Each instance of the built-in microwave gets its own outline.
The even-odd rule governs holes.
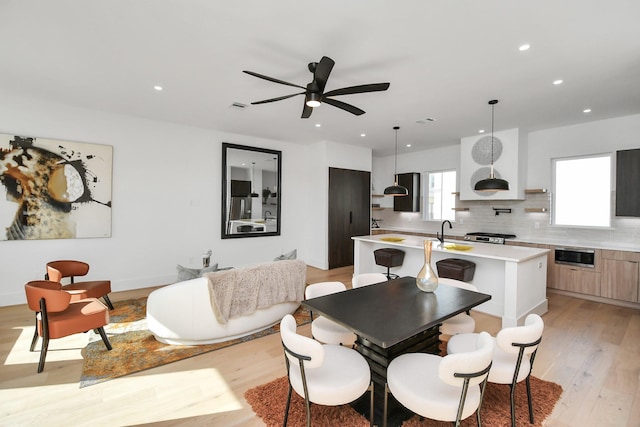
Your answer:
[[[595,267],[595,250],[591,249],[560,247],[555,247],[555,264],[565,264],[591,268]]]

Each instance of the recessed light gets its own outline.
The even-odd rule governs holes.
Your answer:
[[[406,144],[406,147],[410,148],[412,145],[410,144]]]
[[[481,129],[477,132],[479,133],[483,133],[486,131],[483,129]]]
[[[315,126],[316,127],[318,128],[322,126],[321,125],[320,123],[316,123]]]
[[[428,122],[435,122],[436,120],[435,118],[431,117],[425,117],[425,118],[417,120],[416,119],[416,123],[423,124],[427,123]]]
[[[522,44],[522,45],[518,47],[519,51],[524,51],[529,50],[531,46],[528,44]]]
[[[163,89],[163,87],[158,85],[155,85],[154,88],[156,91],[162,91]]]
[[[366,137],[366,134],[365,133],[361,133],[360,136],[362,137]]]
[[[563,80],[561,79],[556,79],[558,80],[554,80],[553,83],[555,85],[559,85],[563,83]]]
[[[590,113],[592,110],[589,108],[585,109],[584,108],[583,113]]]

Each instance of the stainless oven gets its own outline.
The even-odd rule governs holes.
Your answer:
[[[594,268],[595,266],[595,250],[591,249],[564,247],[555,247],[555,264],[563,264]]]

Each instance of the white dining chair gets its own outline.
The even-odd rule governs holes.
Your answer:
[[[418,353],[409,353],[399,356],[392,360],[387,369],[387,384],[384,397],[383,418],[383,426],[387,424],[388,395],[389,391],[401,405],[419,415],[431,419],[448,422],[454,422],[457,427],[462,420],[476,413],[478,426],[482,426],[480,411],[495,344],[490,335],[486,331],[477,335],[472,350],[468,352],[448,355],[443,357],[434,354]]]
[[[465,313],[461,313],[443,322],[440,327],[440,333],[444,335],[452,336],[457,334],[474,332],[475,328],[475,321],[468,311]],[[476,292],[478,291],[477,287],[472,284],[449,278],[439,278],[437,283],[444,285],[451,286]]]
[[[542,318],[536,314],[529,314],[526,318],[523,326],[505,328],[498,332],[495,338],[496,346],[493,357],[493,362],[488,381],[493,383],[510,384],[511,424],[515,427],[515,390],[517,382],[526,381],[529,415],[530,423],[534,424],[534,417],[531,396],[530,378],[533,364],[538,346],[541,341],[544,325]],[[478,334],[459,334],[450,338],[447,347],[447,351],[450,355],[468,351]]]
[[[348,346],[353,346],[357,336],[350,330],[323,316],[318,316],[314,319],[311,311],[311,332],[314,339],[326,344],[332,344]],[[332,281],[330,282],[321,282],[308,285],[305,290],[305,299],[310,299],[327,295],[334,293],[345,291],[346,287],[343,282]]]
[[[311,403],[322,405],[335,406],[349,403],[360,397],[368,390],[370,391],[370,425],[373,426],[373,385],[369,366],[364,357],[354,350],[343,346],[324,344],[305,336],[297,334],[296,330],[297,326],[294,317],[287,314],[280,323],[280,332],[285,355],[285,360],[289,384],[289,389],[283,424],[286,427],[291,399],[292,390],[305,399],[306,411],[306,423],[307,427],[311,426]]]
[[[387,281],[388,279],[386,275],[382,273],[361,273],[353,276],[352,281],[352,288],[356,288],[373,284]]]

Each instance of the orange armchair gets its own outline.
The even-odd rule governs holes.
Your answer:
[[[63,278],[70,278],[71,283],[66,285],[62,285],[63,290],[69,292],[72,296],[72,301],[88,298],[103,298],[109,309],[114,309],[108,295],[111,291],[111,284],[110,280],[98,280],[92,281],[74,282],[74,277],[79,276],[85,276],[89,270],[89,264],[80,261],[70,260],[59,260],[47,263],[47,272],[44,279],[61,283]]]
[[[29,308],[36,312],[36,328],[29,351],[34,351],[39,335],[43,338],[38,367],[38,373],[43,371],[49,340],[63,337],[77,333],[84,332],[94,329],[100,334],[107,349],[111,351],[112,347],[104,330],[104,326],[109,323],[109,315],[108,310],[101,302],[94,298],[72,301],[72,295],[64,290],[60,283],[51,281],[31,281],[24,285]]]

